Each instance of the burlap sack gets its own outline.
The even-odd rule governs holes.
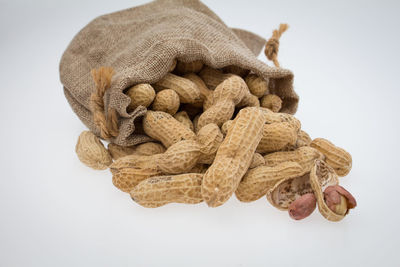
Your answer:
[[[99,130],[94,123],[92,114],[89,107],[90,97],[95,88],[90,71],[101,66],[111,66],[115,71],[110,88],[104,96],[105,111],[110,107],[115,109],[119,116],[119,135],[109,141],[117,144],[126,146],[140,143],[149,140],[148,136],[135,134],[134,120],[146,113],[145,107],[140,107],[131,113],[127,113],[127,107],[130,102],[130,98],[123,94],[123,90],[137,83],[153,83],[165,75],[175,58],[185,62],[201,60],[207,65],[214,68],[221,68],[225,66],[234,65],[250,70],[263,77],[270,79],[270,91],[280,96],[283,100],[282,112],[295,113],[297,108],[298,98],[292,87],[293,75],[289,70],[271,67],[256,58],[265,43],[264,39],[247,31],[229,28],[209,9],[199,1],[193,0],[159,0],[144,5],[101,16],[93,20],[76,35],[63,54],[60,64],[60,76],[66,98],[74,111],[86,126],[98,136]]]

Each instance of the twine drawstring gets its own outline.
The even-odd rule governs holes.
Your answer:
[[[269,60],[273,61],[274,65],[279,68],[281,66],[280,65],[277,58],[278,58],[279,46],[279,40],[282,34],[288,29],[289,25],[287,24],[280,24],[279,29],[275,29],[273,32],[272,36],[267,42],[265,47],[265,51],[264,51],[266,56]]]
[[[101,67],[98,69],[93,69],[91,72],[92,77],[95,84],[95,92],[91,94],[90,101],[90,107],[93,114],[94,123],[100,130],[100,135],[102,138],[107,140],[118,135],[119,134],[118,127],[118,114],[114,108],[108,108],[107,113],[107,118],[104,109],[104,103],[103,98],[106,90],[110,88],[111,84],[111,80],[114,73],[113,69],[108,67]]]

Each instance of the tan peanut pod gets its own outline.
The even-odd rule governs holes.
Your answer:
[[[201,115],[196,115],[198,116],[195,116],[193,120],[194,132],[197,134],[199,130],[198,127],[198,120],[200,116]]]
[[[244,69],[235,65],[230,65],[223,68],[224,73],[238,75],[236,76],[245,77],[249,72],[249,70]]]
[[[240,110],[234,121],[233,125],[229,130],[224,140],[218,150],[214,162],[208,169],[203,178],[202,191],[203,200],[211,207],[216,207],[221,205],[229,199],[236,189],[240,181],[249,168],[256,148],[262,136],[262,128],[265,123],[264,117],[261,111],[257,108],[248,107]]]
[[[255,168],[262,165],[265,165],[265,160],[263,156],[259,153],[254,153],[251,163],[249,167],[249,169]]]
[[[151,103],[152,103],[154,99],[156,94],[154,89],[153,88],[150,84],[137,84],[129,89],[126,93],[130,98],[131,102],[128,107],[128,111],[132,111],[136,109],[139,106],[149,107]]]
[[[266,80],[254,74],[249,74],[245,79],[245,81],[251,93],[257,97],[260,98],[268,93],[269,93],[268,87],[269,85],[269,80]]]
[[[275,166],[284,162],[290,161],[298,163],[303,169],[304,173],[309,172],[314,164],[315,159],[324,159],[324,155],[317,150],[311,147],[301,147],[293,151],[281,151],[268,154],[264,156],[266,166]]]
[[[166,88],[174,90],[179,96],[181,103],[194,103],[200,100],[200,91],[198,87],[191,81],[182,77],[169,73],[167,73],[162,79],[155,83],[157,90],[161,88]]]
[[[166,148],[161,144],[154,142],[145,142],[147,143],[143,143],[137,146],[133,154],[140,155],[149,156],[164,153],[166,150]]]
[[[291,203],[300,197],[304,195],[309,193],[313,193],[310,183],[310,172],[299,176],[286,177],[280,180],[269,190],[268,190],[266,195],[267,199],[272,205],[280,210],[287,211]]]
[[[163,173],[170,174],[175,174],[186,173],[190,171],[196,165],[201,154],[200,149],[200,145],[194,140],[184,140],[171,145],[158,159],[158,167]]]
[[[164,112],[154,111],[147,111],[143,119],[143,127],[146,134],[151,137],[159,141],[167,148],[173,144],[178,142],[182,140],[195,140],[196,136],[194,132],[178,121],[169,114]]]
[[[296,144],[297,147],[308,146],[311,144],[312,140],[308,133],[302,130],[300,130],[297,137]]]
[[[178,60],[174,59],[168,71],[171,72],[173,72],[176,67],[177,63],[177,61]]]
[[[311,170],[310,175],[310,180],[311,186],[315,195],[317,199],[318,208],[321,214],[327,219],[331,221],[339,221],[343,219],[346,215],[341,215],[334,212],[327,206],[325,202],[323,193],[328,186],[334,185],[338,185],[338,178],[336,172],[326,163],[322,161],[317,160]]]
[[[194,127],[192,122],[189,117],[186,111],[180,111],[174,115],[174,118],[193,131],[194,131]]]
[[[211,68],[207,66],[205,66],[199,74],[199,75],[202,79],[209,89],[213,90],[220,84],[225,80],[231,76],[231,74],[224,74],[222,71]]]
[[[301,125],[300,121],[293,116],[293,115],[285,113],[276,113],[266,108],[260,107],[260,110],[264,113],[267,125],[268,124],[278,122],[287,122],[298,131],[300,130],[301,126]]]
[[[310,146],[316,149],[326,156],[325,162],[334,169],[336,173],[340,176],[346,176],[350,171],[352,167],[352,157],[348,152],[341,148],[336,146],[328,140],[321,138],[315,138],[310,144]]]
[[[175,203],[196,204],[203,201],[201,194],[201,186],[203,174],[193,173],[186,173],[187,174],[151,177],[143,181],[130,191],[131,198],[140,205],[144,207],[153,208],[159,207],[169,203]]]
[[[249,202],[257,200],[262,197],[266,195],[266,193],[274,187],[277,183],[283,179],[287,179],[297,177],[303,173],[302,167],[298,164],[294,162],[285,162],[273,167],[261,166],[248,170],[239,185],[235,192],[236,196],[240,201],[245,202]]]
[[[212,123],[205,126],[200,129],[197,134],[197,140],[200,145],[201,155],[199,158],[198,163],[208,164],[212,163],[215,157],[217,151],[223,140],[223,136],[218,126]]]
[[[179,96],[178,95],[174,90],[170,89],[166,89],[159,91],[156,95],[156,96],[152,105],[152,109],[155,111],[162,111],[170,114],[173,115],[178,111],[180,104]]]
[[[238,76],[232,75],[218,86],[213,93],[213,105],[201,114],[198,122],[198,126],[200,129],[204,126],[210,123],[214,123],[221,127],[223,123],[231,118],[234,112],[235,106],[237,104],[241,101],[247,89],[247,87],[243,79]]]
[[[289,145],[295,145],[297,138],[297,130],[293,127],[287,122],[281,122],[277,123],[265,124],[263,128],[263,136],[258,146],[256,151],[260,153],[266,153],[278,151],[283,149]]]
[[[208,165],[204,164],[201,164],[199,163],[195,165],[196,166],[192,168],[189,172],[190,173],[200,173],[204,174],[208,168]]]
[[[200,60],[195,60],[197,61],[187,62],[178,61],[176,68],[177,72],[181,74],[194,73],[196,73],[200,71],[203,67],[203,62]]]
[[[279,112],[282,106],[282,99],[278,96],[273,94],[269,94],[264,96],[263,96],[260,101],[261,107],[267,108],[274,112]]]
[[[204,110],[208,108],[212,105],[212,97],[213,91],[207,88],[207,87],[203,80],[197,75],[193,73],[189,73],[183,76],[183,77],[190,80],[194,83],[196,84],[200,91],[200,95],[201,101],[199,101],[198,103],[194,103],[196,104],[200,103]]]
[[[77,142],[75,149],[77,155],[80,161],[89,167],[98,170],[103,170],[107,169],[112,162],[112,158],[108,151],[101,142],[99,138],[89,131],[83,131],[80,135]]]
[[[121,146],[111,143],[109,143],[108,146],[108,150],[113,159],[116,160],[122,157],[129,155],[134,154],[135,148],[134,146],[127,147]]]
[[[227,121],[222,125],[221,130],[222,134],[225,135],[226,135],[229,129],[233,124],[233,120],[229,120]]]
[[[124,192],[128,192],[134,188],[141,181],[150,177],[163,174],[158,170],[156,162],[157,162],[157,156],[130,155],[118,159],[110,166],[110,170],[113,175],[112,181],[115,186],[119,189]]]

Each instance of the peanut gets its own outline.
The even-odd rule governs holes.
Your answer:
[[[269,124],[277,122],[287,122],[293,127],[299,131],[301,127],[301,124],[299,120],[297,119],[292,115],[284,113],[276,113],[266,108],[260,107],[260,109],[264,114],[266,121],[267,124]]]
[[[266,166],[275,166],[284,162],[290,161],[298,163],[303,169],[304,173],[309,172],[314,165],[314,161],[317,159],[322,159],[325,157],[319,151],[311,147],[301,147],[293,151],[283,151],[271,153],[264,156]]]
[[[177,72],[181,74],[194,73],[196,73],[200,71],[203,67],[203,62],[199,60],[195,60],[197,61],[187,62],[178,61],[176,68]]]
[[[243,202],[249,202],[254,201],[260,198],[266,194],[270,189],[274,187],[276,183],[283,179],[292,178],[302,175],[303,171],[300,165],[294,162],[285,162],[273,167],[261,166],[248,170],[247,172],[241,181],[235,193],[238,199]]]
[[[257,148],[257,152],[262,153],[266,153],[271,152],[278,151],[283,149],[289,145],[295,145],[297,138],[297,129],[293,127],[287,122],[280,122],[278,123],[265,124],[263,128],[263,136]]]
[[[148,178],[140,183],[130,191],[131,198],[141,206],[151,208],[159,207],[169,203],[179,203],[194,204],[202,202],[201,190],[202,174],[194,173],[187,173],[185,174],[170,176],[160,176]]]
[[[191,130],[194,131],[194,127],[192,122],[189,117],[186,111],[180,111],[174,115],[174,118],[180,122]]]
[[[327,220],[334,221],[339,221],[343,219],[345,215],[339,214],[335,212],[330,209],[325,201],[324,191],[330,186],[334,186],[338,185],[338,177],[333,168],[324,162],[320,160],[316,160],[314,165],[310,173],[310,180],[311,186],[317,199],[318,208],[320,212]],[[328,204],[330,196],[326,196],[328,197]]]
[[[357,204],[355,199],[347,190],[342,187],[338,185],[333,185],[335,186],[329,186],[325,189],[324,194],[324,199],[326,203],[327,206],[335,213],[343,216],[347,214],[349,210],[355,208]]]
[[[209,89],[213,90],[220,84],[225,80],[231,76],[233,75],[231,74],[224,74],[222,71],[214,69],[211,68],[206,66],[202,70],[199,74],[199,75],[202,79]]]
[[[200,99],[200,92],[198,87],[191,81],[182,77],[169,73],[167,73],[162,79],[155,83],[156,88],[157,90],[162,89],[171,89],[175,91],[179,96],[181,103],[194,103]]]
[[[201,154],[200,149],[200,145],[196,141],[192,140],[184,140],[174,144],[167,149],[165,153],[157,155],[158,163],[158,169],[164,173],[171,174],[176,174],[188,172],[196,165]]]
[[[212,123],[213,124],[208,124],[200,129],[197,134],[197,140],[200,145],[200,150],[202,154],[198,161],[199,163],[210,164],[212,163],[215,157],[217,151],[223,140],[223,136],[218,126]]]
[[[200,102],[205,110],[209,108],[212,104],[212,97],[213,91],[207,88],[207,87],[203,80],[197,75],[193,73],[190,73],[183,76],[183,77],[190,80],[191,81],[196,84],[197,87],[199,88],[201,101]]]
[[[341,148],[336,146],[329,141],[325,139],[321,138],[315,138],[310,144],[310,146],[316,149],[326,156],[326,163],[332,167],[339,176],[346,176],[350,171],[352,167],[352,157],[348,152]]]
[[[269,84],[269,80],[265,80],[262,78],[254,74],[249,74],[245,79],[245,81],[251,93],[257,97],[260,98],[269,92],[268,89]]]
[[[291,204],[297,199],[306,194],[313,192],[310,183],[310,177],[309,173],[303,174],[305,175],[294,177],[286,177],[278,181],[273,187],[273,188],[267,191],[267,200],[275,207],[281,210],[288,210]]]
[[[295,220],[300,220],[305,218],[309,216],[315,210],[316,206],[316,199],[314,194],[312,193],[307,193],[298,198],[290,204],[289,209],[288,208],[290,217],[294,219]]]
[[[193,140],[196,138],[195,133],[178,121],[169,114],[164,112],[154,111],[147,111],[144,117],[143,121],[143,125],[145,133],[149,136],[159,141],[167,148],[173,144],[179,141],[184,140]]]
[[[135,147],[133,146],[129,147],[125,147],[121,146],[111,143],[109,143],[108,146],[108,150],[113,159],[115,160],[122,157],[133,154],[135,150]]]
[[[178,111],[180,104],[179,96],[178,95],[174,90],[170,89],[166,89],[158,92],[155,97],[152,107],[153,111],[162,111],[170,114],[173,115]]]
[[[124,192],[128,192],[134,188],[138,183],[147,178],[161,174],[157,167],[156,163],[155,156],[130,155],[118,159],[110,166],[110,170],[113,175],[112,182],[116,187]]]
[[[282,101],[280,97],[276,95],[272,94],[269,94],[262,97],[260,103],[261,103],[261,107],[267,108],[274,112],[279,112],[282,106]]]
[[[231,76],[219,85],[218,86],[213,93],[213,105],[201,114],[198,121],[198,126],[200,129],[207,124],[214,123],[221,127],[223,123],[231,118],[234,112],[235,106],[237,104],[241,101],[247,89],[247,87],[242,78],[235,76]]]
[[[97,170],[103,170],[107,169],[112,162],[112,158],[108,151],[101,142],[98,137],[93,134],[92,132],[88,131],[83,131],[80,135],[77,142],[75,150],[77,155],[81,162],[87,166]]]
[[[274,122],[276,123],[266,124],[263,127],[263,136],[258,146],[256,151],[260,153],[264,153],[278,151],[283,149],[288,146],[295,144],[297,137],[297,128],[292,127],[292,124],[285,122]],[[221,130],[224,135],[232,125],[233,120],[228,120],[222,125]]]
[[[251,163],[249,167],[249,169],[255,168],[262,165],[265,165],[265,161],[264,157],[260,154],[258,153],[254,153]]]
[[[149,107],[150,105],[153,101],[155,97],[155,91],[151,85],[149,84],[137,84],[129,89],[126,93],[131,99],[131,102],[128,107],[128,111],[132,111],[136,109],[139,106]]]
[[[148,156],[164,153],[166,149],[163,145],[158,143],[152,142],[148,142],[140,144],[136,147],[134,152],[133,154]]]
[[[203,198],[210,207],[216,207],[226,202],[234,192],[238,186],[241,179],[248,169],[251,163],[252,157],[259,142],[262,136],[262,127],[265,123],[265,119],[262,112],[257,108],[245,108],[240,110],[234,121],[234,125],[229,130],[224,140],[218,150],[214,161],[205,174],[203,178],[203,182],[201,191]]]
[[[240,102],[237,106],[238,108],[247,107],[260,107],[260,102],[256,96],[251,94],[249,90],[248,91],[248,87],[247,90],[245,92],[244,96]]]

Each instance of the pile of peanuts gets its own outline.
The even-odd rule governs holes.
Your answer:
[[[311,139],[309,135],[301,129],[301,122],[290,114],[279,113],[283,102],[280,97],[269,92],[269,81],[235,66],[231,66],[220,69],[213,69],[205,65],[200,61],[188,62],[175,61],[169,72],[160,80],[154,84],[138,84],[126,90],[125,94],[132,99],[127,111],[132,111],[141,106],[147,107],[147,111],[142,120],[135,124],[135,133],[143,133],[155,140],[130,147],[124,147],[110,143],[107,150],[101,141],[91,131],[85,131],[80,135],[76,148],[79,159],[87,165],[95,169],[111,169],[113,184],[122,191],[129,193],[132,199],[141,206],[155,208],[170,203],[196,204],[205,201],[209,207],[217,207],[223,204],[234,194],[241,202],[250,202],[265,197],[276,208],[287,211],[292,219],[298,220],[309,216],[317,206],[324,217],[332,221],[340,221],[356,204],[354,197],[339,184],[338,176],[348,175],[352,165],[351,155],[343,149],[322,138]]]

